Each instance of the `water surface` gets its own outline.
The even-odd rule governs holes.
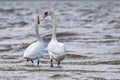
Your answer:
[[[0,80],[36,80],[72,80],[120,80],[120,1],[112,1],[0,1],[0,57]],[[23,57],[22,58],[23,53],[27,46],[36,41],[33,19],[36,14],[40,15],[41,24],[39,28],[40,35],[43,36],[46,46],[49,42],[51,38],[51,21],[50,17],[42,19],[43,13],[48,10],[53,10],[56,15],[57,21],[56,25],[57,29],[57,36],[58,40],[66,44],[67,48],[67,53],[65,60],[61,63],[61,67],[57,67],[57,63],[54,62],[55,67],[53,68],[50,67],[50,62],[47,50],[45,48],[45,51],[42,58],[41,57],[41,62],[39,67],[36,66],[36,62],[33,66],[30,62],[28,64]]]

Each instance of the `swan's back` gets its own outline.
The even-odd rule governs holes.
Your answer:
[[[34,59],[39,59],[41,57],[44,50],[44,44],[45,43],[41,42],[38,41],[34,43],[29,46],[24,53],[23,57],[24,55],[24,59],[25,58],[33,60]]]

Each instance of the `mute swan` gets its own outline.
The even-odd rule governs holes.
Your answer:
[[[39,37],[38,24],[40,23],[39,20],[39,16],[35,16],[34,20],[35,24],[35,26],[37,41],[34,43],[33,43],[29,46],[28,47],[25,51],[23,56],[26,60],[27,58],[27,61],[32,61],[30,62],[34,63],[33,60],[37,59],[37,64],[39,67],[39,60],[42,55],[42,54],[44,50],[44,43],[42,39],[42,36],[41,38]]]
[[[53,60],[53,59],[57,61],[58,62],[58,66],[59,66],[61,61],[63,60],[65,56],[65,51],[66,53],[65,49],[65,45],[62,43],[58,42],[57,38],[56,37],[56,25],[55,27],[56,23],[56,19],[55,15],[52,11],[48,11],[44,13],[44,17],[43,18],[47,17],[48,15],[51,16],[52,20],[52,38],[49,44],[48,45],[47,49],[48,49],[49,54],[51,63],[51,67],[53,67],[53,62],[52,64]]]

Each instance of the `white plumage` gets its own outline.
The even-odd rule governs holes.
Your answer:
[[[48,45],[47,49],[48,49],[49,54],[51,62],[51,67],[53,67],[53,62],[52,64],[53,60],[53,59],[57,61],[58,63],[58,67],[60,64],[60,62],[64,59],[66,50],[65,49],[65,45],[62,43],[58,42],[57,38],[56,37],[56,28],[55,23],[56,25],[56,18],[53,12],[52,11],[48,11],[44,13],[44,18],[49,15],[50,17],[51,15],[52,21],[52,38],[49,44]]]
[[[32,44],[25,50],[24,54],[24,58],[31,60],[38,59],[41,57],[44,49],[44,43],[42,42],[36,41],[38,42],[36,42]]]
[[[57,42],[59,41],[52,39],[54,40],[49,41],[51,42],[49,43],[47,48],[50,56],[50,58],[52,58],[57,61],[59,62],[60,61],[64,59],[65,55],[65,45],[63,43]]]
[[[44,49],[44,43],[41,36],[41,39],[39,36],[38,28],[39,20],[39,16],[36,16],[35,19],[35,25],[36,33],[37,41],[34,43],[33,43],[29,46],[28,47],[25,51],[23,56],[26,60],[27,58],[27,61],[31,61],[33,64],[33,60],[36,60],[37,58],[37,63],[39,67],[39,60],[41,57],[43,53]]]

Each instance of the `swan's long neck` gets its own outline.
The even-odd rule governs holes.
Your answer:
[[[35,28],[37,40],[40,41],[42,40],[42,36],[40,39],[38,27],[38,23],[35,23]]]
[[[56,18],[54,14],[51,14],[52,22],[52,39],[56,39],[57,41],[56,34]]]

